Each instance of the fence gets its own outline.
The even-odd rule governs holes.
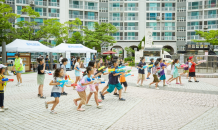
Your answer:
[[[187,62],[187,58],[190,58],[188,57],[193,56],[193,60],[196,64],[197,63],[199,62],[197,61],[206,60],[206,62],[199,64],[201,65],[196,66],[196,73],[218,73],[218,56],[216,55],[191,55],[175,54],[177,55],[173,55],[172,58],[173,59],[179,59],[180,61],[180,63],[185,63]]]

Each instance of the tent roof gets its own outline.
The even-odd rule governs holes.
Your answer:
[[[51,50],[51,48],[44,45],[37,41],[25,40],[17,39],[7,45],[6,46],[6,51],[9,52],[50,52]],[[2,47],[1,46],[0,51],[2,51]]]
[[[84,53],[88,52],[93,53],[97,53],[97,51],[89,48],[85,46],[84,46],[81,44],[72,44],[62,43],[57,46],[53,48],[52,47],[52,52],[62,53],[66,53],[64,52],[69,51],[73,53]]]

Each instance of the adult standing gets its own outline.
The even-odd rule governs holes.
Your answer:
[[[61,55],[59,59],[60,66],[62,66],[62,62],[63,56]]]
[[[46,55],[45,61],[46,63],[46,67],[44,68],[48,70],[49,70],[49,62],[48,64],[49,60],[48,55]],[[47,68],[48,68],[48,69],[47,69]]]
[[[20,55],[21,54],[17,53],[15,55],[15,60],[14,65],[12,69],[14,72],[16,70],[16,76],[18,81],[19,82],[15,85],[18,86],[20,87],[22,84],[22,80],[21,73],[23,73],[24,67],[22,61],[21,57],[20,59]],[[14,69],[15,67],[15,70]]]
[[[72,68],[74,71],[74,65],[75,57],[73,55],[71,62],[72,60]]]

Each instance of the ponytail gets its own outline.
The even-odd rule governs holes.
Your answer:
[[[84,70],[83,76],[87,75],[89,72],[90,70],[91,72],[92,68],[91,66],[88,66],[85,71]]]

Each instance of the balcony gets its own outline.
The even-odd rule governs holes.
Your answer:
[[[197,25],[193,26],[188,26],[187,30],[197,30],[202,29],[202,25]]]
[[[190,6],[189,5],[188,10],[191,10],[202,9],[202,5],[198,6]]]
[[[98,10],[98,7],[96,6],[85,6],[85,9],[92,10]]]
[[[163,36],[162,35],[161,40],[176,40],[176,37],[174,36]]]
[[[131,21],[138,20],[138,17],[136,16],[128,16],[124,18],[126,19],[125,20]]]
[[[83,15],[79,15],[69,14],[69,18],[76,18],[83,19]]]
[[[175,26],[164,26],[166,27],[162,27],[162,30],[175,30]]]
[[[49,13],[49,17],[59,17],[59,13]]]
[[[124,19],[121,17],[110,17],[110,21],[122,21]]]
[[[125,40],[138,40],[138,36],[125,36]]]
[[[41,15],[39,16],[47,16],[47,13],[45,12],[37,12]]]
[[[218,25],[216,24],[214,25],[207,25],[208,27],[208,29],[218,29]]]
[[[85,19],[88,20],[98,20],[98,17],[96,16],[87,16],[86,14]]]
[[[202,38],[198,35],[191,35],[193,36],[188,36],[187,40],[188,38],[188,40],[197,39],[202,40],[204,38]]]
[[[145,19],[150,20],[156,20],[157,17],[148,17]]]
[[[149,11],[160,11],[160,7],[147,7],[146,10]]]
[[[86,24],[86,27],[90,30],[94,30],[96,29],[92,26],[87,26]]]
[[[125,26],[125,30],[138,30],[138,26]]]
[[[7,4],[14,5],[15,3],[15,1],[13,0],[5,0],[6,5]]]
[[[16,3],[19,4],[29,4],[29,1],[27,0],[16,0]]]
[[[125,11],[138,11],[138,7],[125,7]]]
[[[123,11],[123,7],[111,7],[110,6],[109,11]]]
[[[117,26],[115,27],[119,30],[123,30],[123,26]]]
[[[218,14],[213,14],[209,15],[204,15],[204,19],[205,19],[218,18]]]
[[[160,36],[152,36],[152,39],[155,40],[160,40]]]
[[[123,40],[123,36],[112,36],[116,39],[114,40]]]
[[[162,17],[162,20],[175,20],[175,17]]]
[[[175,7],[162,7],[162,11],[175,11]]]
[[[47,6],[47,1],[34,1],[35,5],[43,6]]]
[[[188,16],[188,20],[201,19],[202,19],[202,15],[198,15],[200,16]]]
[[[70,3],[69,8],[82,9],[83,9],[83,5],[79,5],[71,4]]]
[[[49,6],[53,6],[58,7],[60,6],[59,3],[60,2],[49,2]]]
[[[160,30],[160,26],[146,26],[146,28],[152,28],[154,30]]]
[[[17,10],[17,14],[22,15],[27,15],[27,12],[22,12],[21,10]]]
[[[206,4],[204,7],[204,9],[217,8],[218,8],[218,4]]]

